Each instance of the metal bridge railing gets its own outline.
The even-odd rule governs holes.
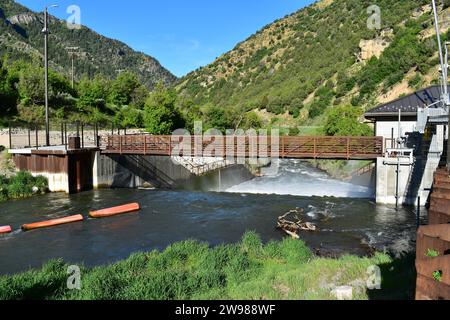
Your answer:
[[[280,158],[335,159],[373,159],[383,156],[384,148],[384,141],[382,137],[309,137],[305,136],[293,137],[282,137],[278,140],[273,140],[269,137],[236,137],[234,143],[230,144],[229,137],[191,137],[190,148],[178,156],[205,156],[221,157],[231,154],[237,157],[249,158],[265,156],[269,157],[278,153]],[[114,135],[108,137],[104,153],[122,154],[173,155],[175,148],[179,145],[174,137],[170,136],[140,135]],[[197,141],[201,141],[200,148],[195,148]]]

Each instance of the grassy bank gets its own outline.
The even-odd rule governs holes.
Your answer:
[[[18,172],[15,176],[8,177],[5,175],[0,175],[0,202],[7,201],[7,200],[24,198],[29,197],[36,194],[41,194],[47,192],[48,188],[48,182],[46,178],[41,176],[33,177],[30,173],[26,172]]]
[[[147,300],[186,299],[333,299],[331,291],[334,287],[342,285],[353,285],[356,299],[388,298],[397,299],[411,299],[414,285],[414,266],[413,257],[408,257],[400,261],[393,261],[388,255],[378,254],[372,258],[361,258],[348,256],[337,259],[328,259],[315,257],[302,241],[287,239],[281,242],[273,242],[263,245],[256,234],[250,232],[245,235],[240,243],[209,248],[207,244],[189,241],[174,244],[162,252],[141,253],[132,255],[129,259],[112,265],[93,268],[81,268],[81,290],[66,290],[67,276],[67,265],[62,261],[51,261],[40,270],[35,270],[12,276],[0,276],[0,299],[143,299]],[[366,290],[367,268],[373,265],[380,266],[383,278],[382,290],[370,291]]]

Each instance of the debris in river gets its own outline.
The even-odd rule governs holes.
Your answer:
[[[311,232],[317,231],[317,226],[312,223],[308,222],[303,222],[299,216],[299,214],[304,213],[303,209],[295,208],[297,209],[291,210],[278,218],[278,228],[282,230],[289,235],[295,239],[300,239],[299,233],[302,231],[313,231]]]

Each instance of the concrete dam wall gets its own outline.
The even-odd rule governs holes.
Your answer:
[[[105,155],[98,152],[95,155],[93,171],[94,188],[134,188],[145,187],[207,191],[222,191],[234,185],[251,179],[254,177],[244,165],[231,165],[213,170],[200,176],[197,176],[184,166],[178,163],[168,156],[119,155]]]

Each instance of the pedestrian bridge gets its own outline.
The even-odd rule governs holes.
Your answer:
[[[260,157],[258,158],[277,156],[283,159],[335,159],[358,160],[373,160],[384,155],[384,142],[382,137],[354,137],[308,136],[284,136],[274,139],[270,137],[232,136],[223,137],[193,136],[171,136],[138,134],[140,135],[114,135],[108,136],[106,145],[101,153],[105,154],[138,155],[177,156],[195,157],[200,156],[224,157],[224,155],[245,158]],[[183,153],[178,152],[183,145]]]

